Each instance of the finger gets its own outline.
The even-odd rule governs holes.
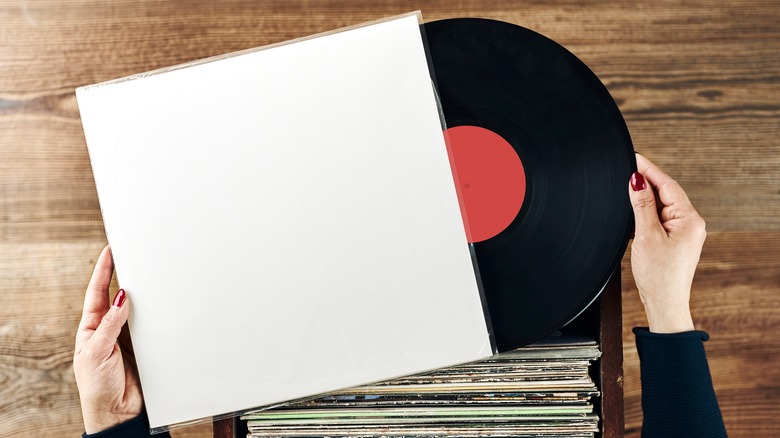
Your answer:
[[[663,231],[656,206],[656,198],[653,190],[646,182],[642,174],[636,171],[632,176],[629,182],[629,195],[634,213],[635,219],[635,236],[645,236],[659,233]]]
[[[677,182],[649,160],[641,154],[636,154],[637,164],[638,171],[643,174],[649,184],[654,187],[658,194],[658,199],[663,206],[671,206],[686,207],[691,205],[689,198],[681,186]]]
[[[103,316],[109,308],[109,289],[111,280],[113,273],[113,264],[110,246],[106,246],[101,253],[96,263],[92,277],[87,287],[84,303],[83,313],[83,317],[95,314],[99,315],[93,326],[85,327],[94,330],[99,322],[99,318]]]
[[[110,246],[106,246],[101,253],[97,261],[92,277],[86,290],[82,317],[77,332],[75,346],[76,352],[80,351],[90,338],[109,308],[109,287],[113,271],[113,264],[111,253]]]
[[[117,293],[113,303],[109,309],[102,318],[99,325],[95,330],[89,341],[89,349],[93,355],[99,356],[99,358],[104,360],[108,358],[116,345],[123,326],[127,320],[129,313],[129,301],[124,290],[120,289]]]

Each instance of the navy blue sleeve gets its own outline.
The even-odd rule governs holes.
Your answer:
[[[148,437],[159,438],[170,438],[170,435],[167,431],[159,434],[150,435],[148,418],[145,412],[135,418],[100,432],[93,434],[83,434],[82,438],[144,438]]]
[[[633,328],[640,360],[641,376],[643,417],[642,438],[662,437],[666,438],[681,437],[692,438],[701,437],[713,438],[728,437],[714,390],[703,344],[710,336],[704,331],[693,331],[671,334],[652,333],[646,328]]]

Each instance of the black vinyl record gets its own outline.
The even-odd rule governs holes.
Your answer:
[[[493,20],[468,18],[427,22],[424,27],[437,88],[448,130],[458,127],[476,127],[496,134],[510,145],[522,164],[524,182],[515,184],[522,192],[522,197],[513,197],[519,210],[496,235],[473,243],[498,350],[504,351],[526,345],[564,326],[595,300],[621,261],[634,223],[627,191],[629,177],[637,167],[628,130],[617,106],[605,87],[587,66],[563,47],[542,35],[516,25]],[[461,179],[457,181],[459,193],[478,183]],[[472,212],[467,208],[467,223]]]

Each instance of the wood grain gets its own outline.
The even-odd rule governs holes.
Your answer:
[[[280,41],[421,8],[427,20],[463,16],[495,18],[524,25],[558,41],[585,61],[606,85],[622,109],[636,148],[681,182],[708,223],[710,234],[695,285],[694,310],[697,323],[713,335],[707,346],[717,391],[731,437],[777,436],[780,429],[772,409],[780,403],[780,371],[776,370],[780,346],[773,335],[780,324],[780,171],[780,4],[775,0],[703,1],[508,1],[347,1],[343,0],[273,1],[232,0],[220,2],[196,1],[0,0],[0,203],[0,436],[76,436],[82,429],[78,401],[69,361],[85,283],[105,238],[74,94],[75,87],[214,55]],[[626,258],[623,271],[624,305],[625,404],[627,436],[637,437],[641,422],[638,364],[629,328],[644,321]],[[174,436],[211,436],[210,426],[175,431]]]
[[[692,311],[697,328],[709,332],[712,338],[705,345],[715,388],[730,436],[751,436],[770,437],[780,435],[780,425],[774,412],[780,400],[780,340],[775,335],[780,328],[780,232],[735,232],[731,233],[709,233],[694,282],[692,294]],[[627,437],[639,437],[641,426],[641,397],[639,362],[631,328],[637,326],[646,326],[646,321],[631,274],[629,252],[623,261],[625,409]]]

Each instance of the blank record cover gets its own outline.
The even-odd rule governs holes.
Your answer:
[[[150,422],[154,428],[275,403],[486,357],[491,347],[449,163],[419,25],[419,12],[400,17],[273,47],[239,53],[78,89],[77,96],[107,235],[112,246],[119,282],[131,299],[130,328]]]

